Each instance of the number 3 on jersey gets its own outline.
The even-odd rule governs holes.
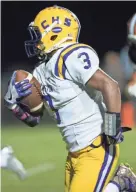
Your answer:
[[[85,67],[84,65],[84,69],[89,69],[91,66],[91,64],[89,56],[86,52],[83,52],[79,54],[78,57],[79,58],[83,57],[84,55],[84,61],[83,59],[84,63],[86,63]]]

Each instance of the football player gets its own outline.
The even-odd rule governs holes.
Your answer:
[[[125,83],[126,85],[123,94],[124,100],[122,104],[122,120],[123,124],[127,124],[128,126],[135,127],[136,123],[136,117],[135,119],[136,113],[136,12],[129,20],[127,23],[128,34],[127,37],[127,42],[125,46],[121,49],[120,56],[122,68],[124,73]]]
[[[130,65],[133,69],[132,80],[132,85],[129,85],[128,87],[128,91],[129,95],[135,98],[135,102],[136,100],[136,13],[135,13],[129,22],[128,27],[129,31],[128,29],[128,41],[129,45],[128,54],[129,57],[131,62],[130,61]]]
[[[65,8],[56,6],[46,8],[39,12],[33,22],[31,22],[28,28],[31,38],[31,39],[25,42],[25,47],[28,57],[38,56],[44,60],[34,71],[33,74],[40,83],[45,107],[56,122],[65,141],[68,149],[68,154],[65,169],[65,192],[86,192],[119,191],[127,190],[135,191],[136,187],[136,178],[131,169],[124,165],[119,167],[112,181],[110,182],[112,175],[115,170],[119,155],[119,145],[117,145],[123,141],[123,130],[120,119],[121,97],[119,88],[117,83],[100,69],[98,56],[95,50],[91,47],[85,44],[78,43],[78,39],[81,27],[78,18],[69,10]],[[24,97],[31,94],[31,85],[27,79],[24,80],[15,84],[16,70],[12,76],[5,98],[5,105],[15,114],[17,118],[21,120],[30,126],[34,126],[38,124],[40,120],[40,117],[34,117],[23,109],[17,102],[19,98]],[[90,98],[85,87],[90,87],[94,93]],[[101,97],[103,96],[105,103],[105,107]],[[102,114],[99,105],[100,103],[103,114]]]
[[[9,170],[15,173],[21,180],[26,178],[27,174],[27,173],[22,163],[15,157],[14,152],[11,146],[7,146],[3,148],[0,151],[0,167],[4,169]]]
[[[128,32],[128,41],[130,45],[129,48],[129,56],[134,65],[135,70],[136,68],[135,64],[136,66],[136,12],[132,17],[130,21],[129,20],[128,29],[129,29]]]

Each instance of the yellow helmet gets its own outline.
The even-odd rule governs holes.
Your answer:
[[[62,47],[63,43],[67,41],[76,42],[78,41],[78,39],[80,31],[81,26],[79,21],[75,14],[73,13],[69,10],[65,8],[58,6],[53,6],[44,9],[38,13],[34,21],[35,22],[31,22],[28,28],[29,32],[30,32],[31,40],[27,41],[25,41],[25,47],[28,57],[30,57],[41,54],[47,54],[61,47]]]

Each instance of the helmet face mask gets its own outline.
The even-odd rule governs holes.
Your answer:
[[[45,55],[49,54],[53,51],[58,49],[61,48],[64,43],[69,41],[74,43],[78,41],[78,37],[80,32],[80,23],[77,17],[70,11],[69,10],[62,7],[56,6],[52,6],[54,7],[49,7],[44,9],[38,13],[34,21],[35,22],[32,22],[28,28],[28,30],[30,34],[31,40],[25,41],[25,49],[28,57],[38,56],[40,54],[45,54]]]
[[[29,26],[28,29],[31,39],[26,41],[25,41],[24,45],[25,43],[25,49],[28,57],[31,57],[39,55],[41,51],[38,47],[39,45],[40,47],[41,42],[40,42],[42,37],[41,33],[38,27],[36,26]]]

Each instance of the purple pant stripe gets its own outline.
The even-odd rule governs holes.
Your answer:
[[[105,184],[107,178],[109,174],[114,161],[116,153],[116,146],[114,144],[113,149],[113,157],[109,167],[106,174],[101,187],[100,191],[102,191],[103,188]]]
[[[100,171],[97,182],[95,187],[94,192],[98,192],[96,191],[102,176],[102,174],[106,166],[108,159],[109,152],[109,148],[108,146],[106,151],[105,149],[105,155],[104,159],[101,170]]]

